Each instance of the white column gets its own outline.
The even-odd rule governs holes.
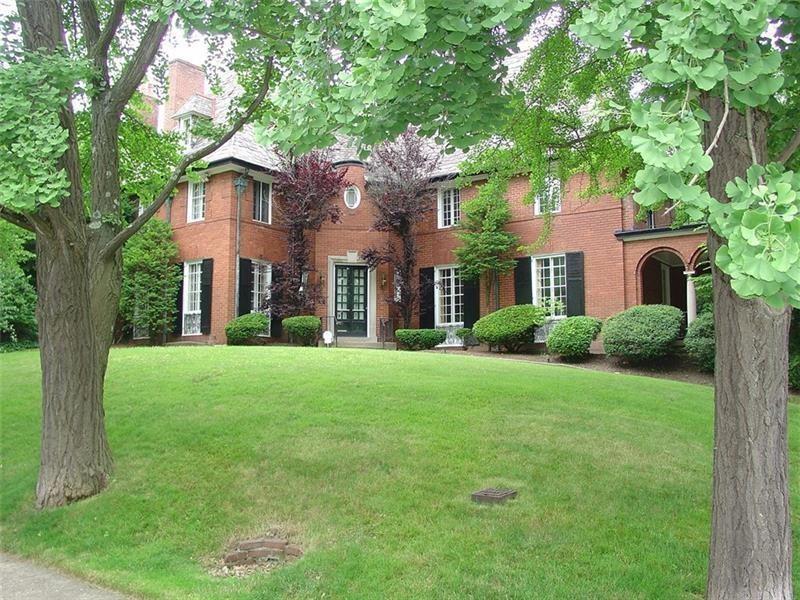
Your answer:
[[[687,315],[687,326],[693,322],[697,316],[696,299],[695,288],[693,280],[694,270],[689,271],[685,271],[684,274],[686,277],[686,293]]]

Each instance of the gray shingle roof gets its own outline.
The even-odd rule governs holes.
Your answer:
[[[213,118],[213,99],[198,94],[194,94],[187,100],[173,116],[173,118],[177,118],[181,116],[194,113],[210,118]]]

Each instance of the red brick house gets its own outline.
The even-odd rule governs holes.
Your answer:
[[[705,232],[691,227],[671,228],[669,215],[659,214],[638,222],[633,201],[606,197],[582,199],[579,194],[587,179],[579,175],[564,183],[552,182],[550,200],[554,210],[551,234],[544,247],[532,256],[518,256],[515,272],[500,278],[500,305],[559,300],[565,315],[586,314],[604,318],[639,303],[667,303],[685,310],[690,321],[694,316],[694,289],[688,276],[703,267]],[[209,157],[203,184],[183,183],[159,215],[171,222],[185,272],[174,339],[225,343],[224,325],[232,318],[258,308],[271,283],[271,264],[286,259],[284,231],[272,208],[272,175],[278,163],[273,153],[255,143],[248,127]],[[381,245],[389,234],[372,231],[373,211],[365,180],[365,165],[352,150],[343,145],[330,149],[335,164],[345,171],[350,185],[336,201],[342,209],[341,221],[311,235],[314,268],[308,280],[322,285],[326,301],[316,312],[342,341],[378,342],[392,325],[389,299],[393,291],[393,275],[387,265],[369,271],[358,254],[369,246]],[[490,311],[485,293],[460,279],[453,251],[459,243],[453,231],[460,218],[460,204],[474,196],[481,179],[460,191],[453,186],[460,155],[448,155],[430,184],[436,191],[433,208],[419,231],[419,278],[433,280],[414,325],[447,328],[449,342],[456,343],[454,332]],[[192,118],[214,118],[218,111],[224,115],[224,99],[207,96],[201,69],[179,60],[170,64],[170,97],[160,111],[163,129],[185,128]],[[525,176],[512,180],[507,195],[513,215],[510,228],[525,245],[537,240],[543,221],[538,201],[534,207],[521,202],[529,186]],[[280,324],[273,320],[270,337],[280,339]]]

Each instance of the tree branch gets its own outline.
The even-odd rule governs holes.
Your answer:
[[[100,34],[93,51],[96,56],[104,60],[106,59],[110,45],[122,21],[124,14],[126,0],[115,0],[112,9],[111,13],[105,27]]]
[[[122,73],[110,91],[110,103],[115,113],[120,114],[127,103],[140,84],[153,61],[170,24],[171,17],[163,21],[154,21],[150,23],[143,36],[139,46],[131,59],[124,68]]]
[[[575,146],[599,136],[615,133],[629,128],[630,124],[620,124],[609,128],[607,131],[596,130],[585,135],[579,136],[571,140],[562,143],[554,144],[548,144],[548,146],[556,148],[569,148]]]
[[[792,137],[786,146],[777,157],[776,162],[783,164],[785,164],[800,147],[800,127],[794,133]]]
[[[83,31],[85,38],[87,47],[91,53],[94,46],[95,46],[100,35],[99,19],[96,7],[93,0],[79,0],[79,7]]]
[[[101,257],[105,258],[114,253],[148,221],[161,207],[170,196],[190,165],[218,149],[233,137],[249,120],[262,103],[268,93],[272,76],[274,59],[270,58],[258,93],[241,116],[235,121],[227,132],[216,141],[185,156],[173,171],[168,180],[151,204],[128,226],[113,237],[106,245],[101,252]]]
[[[3,206],[0,206],[0,218],[1,218],[21,228],[35,233],[35,228],[26,215],[17,212]]]

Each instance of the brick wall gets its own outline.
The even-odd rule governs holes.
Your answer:
[[[580,251],[584,253],[584,277],[586,313],[604,318],[642,301],[639,269],[644,259],[662,248],[674,251],[688,267],[697,261],[699,246],[705,242],[705,234],[670,232],[660,237],[622,242],[613,233],[631,228],[635,207],[610,196],[588,199],[580,198],[588,182],[585,176],[576,176],[564,186],[561,212],[554,215],[551,235],[533,255]],[[204,221],[187,224],[187,184],[180,185],[170,211],[181,260],[214,258],[211,334],[197,338],[224,344],[224,325],[235,316],[234,296],[236,273],[235,255],[236,195],[233,182],[238,173],[229,171],[210,176],[206,186],[206,212]],[[310,234],[312,265],[311,282],[323,282],[324,301],[316,312],[321,317],[333,314],[335,308],[327,305],[329,286],[329,257],[358,253],[371,246],[382,246],[390,240],[390,234],[371,230],[375,215],[366,189],[363,166],[346,166],[348,183],[359,187],[362,202],[354,209],[346,208],[342,194],[334,200],[341,208],[341,221],[335,224],[326,223],[319,232]],[[285,233],[273,204],[273,223],[269,225],[253,221],[253,192],[251,183],[244,195],[241,213],[241,257],[273,262],[286,260]],[[459,244],[453,229],[437,229],[436,195],[431,195],[429,211],[419,229],[419,268],[456,263],[453,251]],[[523,202],[528,186],[526,177],[512,179],[507,193],[512,213],[509,229],[518,235],[522,245],[535,243],[541,233],[544,217],[534,215],[532,206]],[[376,286],[376,318],[389,317],[389,298],[393,292],[391,268],[382,265],[374,275]],[[515,303],[513,274],[501,276],[499,290],[501,307]],[[488,298],[482,284],[481,297],[481,315],[494,309],[494,298]],[[461,191],[462,204],[474,196],[481,182]]]

